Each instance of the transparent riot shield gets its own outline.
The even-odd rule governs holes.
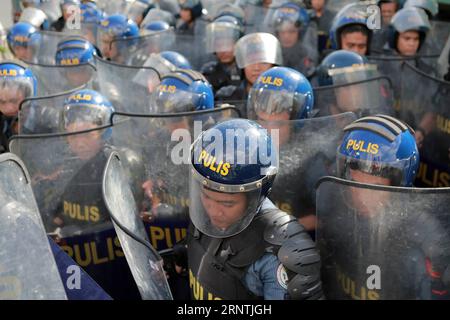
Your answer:
[[[147,14],[141,24],[141,28],[152,22],[157,21],[163,21],[167,22],[170,26],[175,26],[176,23],[174,15],[171,12],[156,8],[152,8]]]
[[[205,42],[204,37],[192,35],[175,34],[173,28],[165,31],[150,34],[132,38],[115,40],[109,44],[114,56],[113,60],[122,64],[138,66],[142,66],[152,53],[158,53],[164,51],[175,51],[186,57],[195,70],[200,69],[203,64],[211,60],[211,55],[206,52],[205,47]]]
[[[98,84],[100,91],[114,106],[116,111],[120,112],[141,113],[149,113],[150,108],[149,104],[150,96],[153,91],[160,83],[160,76],[154,68],[150,67],[142,67],[128,66],[111,62],[98,58],[96,60]]]
[[[444,76],[445,75],[448,73],[449,67],[449,58],[448,58],[450,54],[450,35],[443,50],[438,60],[438,68],[440,72],[440,75]]]
[[[412,64],[416,66],[425,72],[431,75],[435,74],[437,69],[439,55],[418,55],[409,57],[394,55],[373,55],[368,57],[370,62],[376,64],[381,75],[388,77],[391,81],[393,91],[395,100],[399,100],[401,77],[401,73],[402,65],[407,62]]]
[[[207,111],[172,114],[149,114],[145,115],[117,113],[113,115],[113,139],[115,147],[120,150],[128,149],[141,158],[145,168],[145,172],[130,170],[132,189],[140,215],[143,220],[152,246],[158,251],[170,248],[185,237],[189,220],[188,212],[189,200],[189,165],[190,145],[201,132],[221,121],[238,117],[238,113],[234,107],[226,107]]]
[[[377,114],[383,114],[392,115],[394,111],[394,102],[392,84],[389,78],[385,76],[375,76],[364,80],[356,81],[352,80],[350,73],[350,78],[341,82],[344,84],[338,84],[330,86],[314,87],[315,105],[315,109],[318,109],[318,115],[323,116],[334,115],[346,112],[353,112],[359,117]]]
[[[352,113],[345,113],[333,116],[292,121],[257,121],[270,132],[276,133],[278,138],[279,156],[279,170],[269,197],[280,209],[301,219],[305,226],[310,231],[314,230],[315,186],[320,177],[336,174],[336,151],[344,134],[343,128],[354,121],[357,117]]]
[[[69,66],[63,66],[39,64],[34,64],[30,63],[29,66],[37,80],[37,96],[48,96],[71,90],[85,85],[89,85],[95,78],[96,72],[96,68],[90,64],[85,64]]]
[[[243,8],[244,12],[245,30],[245,34],[248,34],[257,32],[261,32],[263,25],[267,10],[268,9],[259,4],[252,3],[252,1],[240,0],[235,3]]]
[[[322,282],[325,295],[328,299],[383,300],[449,299],[449,283],[445,277],[450,265],[450,229],[449,218],[450,188],[434,189],[422,189],[379,186],[354,182],[327,176],[319,182],[316,195],[316,207],[318,220],[317,241],[321,256],[322,266]]]
[[[137,66],[142,66],[148,57],[153,53],[157,53],[168,50],[174,47],[175,43],[175,33],[173,29],[172,29],[146,34],[136,37],[121,39],[115,39],[108,44],[112,53],[111,59],[116,62],[123,64]],[[103,47],[99,48],[103,51]],[[106,43],[101,45],[107,45]]]
[[[421,53],[428,55],[440,55],[445,47],[446,42],[450,35],[450,22],[448,21],[430,20],[431,29],[427,35],[426,41],[421,49]]]
[[[406,122],[416,130],[416,140],[418,144],[420,154],[421,166],[416,181],[416,185],[424,187],[450,187],[450,111],[449,107],[450,99],[450,83],[440,79],[431,76],[423,72],[409,63],[403,63],[401,73],[401,89],[398,104],[398,117],[402,120]]]
[[[54,63],[57,50],[57,44],[68,35],[60,32],[48,31],[39,31],[40,38],[37,45],[34,49],[32,56],[29,60],[25,60],[25,62],[29,63],[50,65]]]
[[[356,2],[355,0],[328,0],[325,5],[326,9],[335,14],[334,15],[334,16],[343,8],[348,4]]]
[[[0,159],[0,242],[1,247],[0,254],[0,300],[66,300],[66,294],[50,246],[33,194],[30,183],[30,178],[21,160],[12,154],[1,154]]]
[[[133,1],[131,0],[99,0],[98,3],[98,7],[108,15],[119,14],[123,14],[125,15],[128,11]]]
[[[150,244],[137,208],[130,186],[130,177],[123,168],[118,153],[111,153],[103,178],[103,196],[107,207],[110,213],[114,226],[132,273],[143,299],[160,300],[173,298],[164,272],[162,259]]]
[[[31,183],[39,207],[46,231],[53,236],[64,251],[81,267],[114,299],[139,299],[140,295],[129,268],[119,241],[112,224],[102,194],[102,182],[103,174],[111,148],[111,141],[112,129],[110,125],[106,125],[80,131],[41,135],[25,135],[13,137],[10,145],[11,151],[21,157],[29,170],[31,178]]]
[[[72,94],[78,90],[85,88],[81,87],[74,90],[62,92],[56,95],[32,98],[29,98],[22,101],[20,105],[18,117],[19,121],[19,134],[38,134],[57,133],[61,131],[61,120],[64,101]]]

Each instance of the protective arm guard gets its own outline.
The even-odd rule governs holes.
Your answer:
[[[272,222],[266,230],[264,235],[265,241],[278,247],[278,258],[287,270],[288,278],[287,288],[290,298],[294,300],[303,300],[307,299],[311,300],[323,298],[320,276],[320,256],[315,244],[303,227],[296,218],[284,212],[281,211],[272,218]]]

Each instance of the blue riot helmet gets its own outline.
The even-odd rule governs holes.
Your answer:
[[[98,29],[97,42],[104,57],[111,60],[121,62],[123,52],[128,49],[128,47],[133,45],[133,41],[132,39],[139,36],[139,29],[135,22],[121,14],[119,14],[109,16],[101,21]],[[122,40],[131,40],[129,41],[120,41]]]
[[[192,69],[192,68],[189,62],[184,56],[177,52],[171,51],[165,51],[158,53],[152,53],[146,61],[143,66],[146,67],[150,67],[156,70],[159,76],[159,78],[155,78],[155,74],[149,72],[147,68],[141,69],[136,75],[132,81],[140,85],[146,84],[149,92],[153,92],[155,88],[160,82],[160,78],[161,78],[179,69]]]
[[[296,28],[300,30],[308,25],[310,21],[310,17],[306,9],[297,4],[292,2],[289,2],[284,4],[280,7],[276,9],[270,19],[268,27],[272,29],[273,33],[279,31],[283,29],[285,25],[292,25]]]
[[[179,53],[174,51],[164,51],[160,53],[161,58],[162,57],[169,62],[174,66],[179,69],[192,69],[190,62],[188,61],[186,57]]]
[[[37,82],[31,70],[27,68],[27,66],[17,61],[9,61],[8,60],[0,62],[0,115],[2,114],[7,117],[13,117],[18,115],[20,103],[25,99],[36,95],[37,86]]]
[[[247,228],[261,208],[262,203],[269,194],[274,180],[278,171],[278,153],[274,143],[265,129],[253,121],[241,119],[233,119],[221,123],[204,132],[196,139],[191,148],[190,216],[191,221],[198,230],[208,236],[216,238],[226,238],[238,234]]]
[[[377,65],[369,63],[365,57],[351,51],[340,50],[331,53],[323,60],[317,71],[318,81],[320,86],[331,86],[322,88],[316,97],[319,101],[320,111],[326,114],[337,114],[345,112],[353,112],[360,116],[368,114],[379,113],[392,113],[392,107],[391,97],[388,85],[380,76]]]
[[[383,115],[377,115],[359,119],[344,128],[345,134],[342,144],[338,147],[337,156],[338,176],[352,181],[352,171],[360,171],[370,175],[389,179],[390,185],[408,187],[412,186],[414,180],[419,168],[419,154],[414,135],[414,131],[406,124],[392,117]]]
[[[407,0],[404,5],[403,8],[416,7],[425,10],[425,11],[430,19],[436,16],[439,12],[439,5],[437,0]]]
[[[112,105],[103,95],[96,91],[87,89],[83,89],[75,92],[72,94],[65,100],[62,113],[62,130],[68,132],[77,132],[99,128],[105,127],[111,124],[111,120],[114,109]],[[111,130],[109,127],[102,135],[103,138],[108,138],[111,134]]]
[[[103,12],[93,3],[88,2],[90,3],[84,3],[80,5],[81,21],[83,23],[87,23],[98,24],[104,17],[104,12]]]
[[[229,15],[221,15],[212,22],[207,25],[205,38],[206,40],[206,53],[229,52],[234,52],[234,48],[236,43],[243,34],[244,30],[243,26],[237,18],[233,16]]]
[[[168,30],[172,29],[171,28],[169,24],[167,22],[159,20],[160,21],[155,21],[149,22],[149,23],[142,26],[141,32],[143,35],[147,34],[151,34],[160,32]]]
[[[144,18],[151,9],[156,8],[157,8],[157,6],[153,0],[135,0],[131,5],[128,11],[127,15],[129,19],[131,19],[136,22],[137,25],[140,25]]]
[[[417,51],[420,50],[426,39],[427,34],[431,28],[431,26],[428,17],[422,9],[411,7],[399,10],[394,16],[389,27],[389,34],[388,39],[389,47],[394,50],[399,51],[398,47],[398,43],[399,35],[404,32],[411,31],[415,31],[419,33],[419,46]]]
[[[192,70],[179,69],[162,77],[160,84],[152,94],[150,101],[150,109],[151,113],[168,113],[187,112],[214,109],[214,94],[211,86],[204,76],[200,73]]]
[[[339,50],[331,53],[325,58],[317,69],[318,81],[320,86],[327,86],[343,84],[365,80],[375,75],[374,68],[377,66],[370,64],[366,57],[352,51],[343,50]]]
[[[199,0],[178,0],[179,4],[181,10],[188,10],[191,12],[191,16],[192,20],[199,18],[202,14],[203,7],[201,1]],[[186,21],[184,22],[188,22],[190,21]]]
[[[247,105],[247,115],[251,119],[269,120],[271,115],[277,114],[278,115],[285,113],[287,120],[294,120],[307,118],[311,115],[314,104],[314,96],[312,87],[310,83],[303,74],[293,69],[285,67],[274,67],[262,73],[251,89],[249,93]]]
[[[58,43],[57,48],[55,59],[57,65],[67,66],[68,65],[78,65],[92,63],[96,54],[96,50],[92,44],[86,39],[82,37],[78,36],[71,36],[64,39]]]
[[[28,23],[24,22],[18,22],[10,29],[7,35],[7,41],[10,49],[16,58],[26,61],[32,62],[41,44],[41,40],[42,38],[40,34],[34,26]]]
[[[94,64],[94,56],[96,56],[96,50],[90,42],[82,37],[78,36],[69,36],[58,43],[55,59],[57,65],[69,67],[64,69],[64,74],[67,80],[75,87],[85,84],[91,80],[95,69],[90,66]]]
[[[368,28],[369,18],[372,12],[367,8],[374,3],[370,1],[361,1],[359,2],[351,3],[347,5],[339,11],[333,20],[329,35],[332,49],[336,50],[343,49],[355,51],[363,55],[370,55],[370,45],[372,38],[373,31]],[[361,33],[367,37],[367,41],[364,45],[360,44],[351,44],[348,46],[342,42],[342,37],[352,33]]]

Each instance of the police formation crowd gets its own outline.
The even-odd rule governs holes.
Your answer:
[[[450,4],[433,0],[334,1],[330,0],[108,0],[12,0],[14,24],[0,31],[0,299],[186,299],[206,300],[235,299],[297,300],[330,299],[376,300],[385,299],[450,299]]]

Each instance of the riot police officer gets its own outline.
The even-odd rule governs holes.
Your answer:
[[[448,299],[450,281],[449,274],[450,268],[448,224],[442,213],[446,211],[441,206],[448,202],[448,191],[418,194],[421,190],[411,190],[419,165],[419,154],[414,138],[414,131],[404,123],[394,118],[383,115],[361,118],[345,128],[345,136],[337,151],[338,176],[346,181],[331,179],[318,189],[322,205],[318,214],[324,224],[320,231],[323,237],[319,240],[324,266],[324,284],[327,297],[334,299]],[[379,285],[367,285],[367,266],[374,266],[378,271]],[[333,216],[326,215],[327,202],[333,200]],[[352,288],[348,290],[347,283],[351,283]],[[354,258],[350,261],[346,258],[350,255]],[[339,227],[333,225],[339,221]],[[422,207],[417,203],[424,203]]]
[[[359,115],[375,114],[381,112],[388,114],[394,113],[393,106],[392,91],[386,79],[380,79],[380,75],[377,65],[369,62],[367,58],[355,52],[343,50],[338,50],[328,55],[322,62],[317,71],[317,79],[319,86],[316,96],[320,115],[333,115],[345,112],[353,112]]]
[[[12,52],[16,58],[28,62],[35,62],[35,57],[39,48],[41,44],[41,37],[36,28],[30,24],[25,22],[17,22],[9,31],[7,37],[8,44]]]
[[[188,35],[194,35],[196,32],[196,25],[197,21],[202,15],[203,6],[200,0],[179,0],[180,10],[179,14],[180,18],[177,25],[177,33]]]
[[[0,153],[5,152],[8,148],[8,139],[13,135],[18,133],[19,129],[18,116],[20,103],[25,99],[34,96],[36,92],[36,80],[30,69],[28,69],[26,65],[16,61],[4,61],[0,63]]]
[[[120,63],[125,63],[128,58],[126,56],[126,51],[134,42],[126,42],[127,39],[139,36],[139,29],[135,22],[122,15],[118,14],[107,17],[102,20],[99,27],[97,37],[98,38],[97,42],[103,57],[109,60]]]
[[[94,64],[94,56],[97,55],[95,47],[88,41],[82,37],[77,36],[73,36],[64,39],[58,43],[55,59],[56,65],[63,66],[68,66],[65,71],[65,76],[69,83],[73,85],[73,87],[78,87],[89,82],[93,78],[94,69],[90,66]]]
[[[311,168],[311,160],[317,164],[321,161],[321,157],[313,155],[313,146],[309,146],[310,157],[315,159],[310,160],[302,148],[302,144],[299,140],[306,140],[306,135],[297,134],[296,126],[302,126],[296,121],[312,117],[314,104],[314,93],[311,85],[304,75],[295,70],[284,67],[274,67],[263,73],[261,75],[250,91],[247,106],[247,118],[261,121],[261,125],[269,131],[274,129],[278,130],[280,154],[280,171],[277,178],[276,186],[269,197],[273,201],[284,210],[298,218],[307,231],[313,231],[315,227],[314,206],[311,200],[313,189],[306,185],[311,181],[310,176],[316,174],[313,170],[304,168]]]
[[[237,67],[234,51],[236,42],[243,34],[243,26],[237,17],[229,15],[222,15],[207,26],[206,33],[206,49],[208,53],[215,53],[217,60],[209,62],[202,66],[200,71],[208,80],[216,91],[225,86],[234,85],[236,86],[240,84],[242,76],[242,70]]]
[[[292,2],[288,2],[275,10],[268,23],[269,27],[279,40],[282,47],[284,66],[292,68],[302,73],[308,77],[311,76],[318,61],[317,38],[315,31],[316,26],[310,20],[309,13],[302,7]]]
[[[320,53],[324,50],[328,48],[328,42],[329,32],[331,25],[331,23],[334,17],[333,13],[327,8],[325,0],[310,0],[305,2],[313,11],[314,9],[314,14],[313,21],[315,21],[317,25],[318,33],[318,49]]]
[[[280,43],[276,37],[268,33],[253,33],[243,37],[236,43],[235,54],[237,66],[244,71],[245,79],[241,82],[239,86],[230,86],[222,87],[216,94],[216,100],[223,101],[229,101],[237,106],[245,118],[246,114],[245,106],[248,94],[252,86],[260,75],[265,71],[274,66],[283,65],[282,51]]]
[[[62,112],[62,132],[73,133],[66,137],[68,146],[76,164],[73,168],[78,168],[82,165],[81,169],[74,172],[73,177],[65,189],[61,201],[61,205],[53,222],[60,227],[73,227],[84,228],[101,224],[109,221],[109,216],[101,195],[100,181],[107,158],[106,150],[112,129],[101,129],[111,123],[111,116],[114,110],[110,102],[99,93],[92,90],[84,89],[75,92],[66,99]]]
[[[370,12],[367,10],[367,6],[371,4],[369,1],[363,1],[361,2],[352,3],[347,5],[339,11],[333,20],[330,32],[330,36],[331,46],[333,50],[338,50],[342,49],[356,52],[363,56],[370,54],[370,46],[372,38],[372,30],[368,28],[368,24],[367,20]]]
[[[315,299],[322,297],[319,274],[320,262],[314,243],[296,220],[275,207],[268,198],[274,180],[278,170],[277,155],[271,138],[263,128],[252,121],[239,119],[223,122],[204,132],[192,145],[191,159],[190,210],[191,223],[186,242],[191,293],[194,299]],[[284,230],[290,230],[282,237],[278,237],[282,224]],[[213,136],[222,138],[211,144]],[[306,268],[306,256],[311,264]],[[255,144],[249,143],[250,139],[259,143]],[[295,256],[292,251],[302,252]]]
[[[424,44],[428,33],[430,29],[430,25],[429,20],[423,10],[415,8],[406,8],[397,12],[392,19],[389,29],[388,47],[391,51],[392,54],[404,56],[415,56]]]

